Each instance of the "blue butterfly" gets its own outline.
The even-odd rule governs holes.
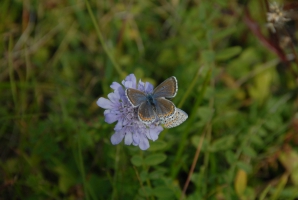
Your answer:
[[[152,123],[156,120],[161,123],[165,124],[166,127],[169,128],[177,126],[186,120],[188,116],[185,112],[179,109],[176,113],[176,107],[173,102],[167,99],[175,97],[177,93],[178,89],[178,82],[176,78],[172,76],[157,86],[151,94],[147,94],[139,90],[130,88],[126,89],[125,93],[129,101],[133,107],[138,107],[138,114],[139,120],[148,125]]]

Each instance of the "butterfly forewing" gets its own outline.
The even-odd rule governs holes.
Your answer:
[[[162,122],[164,123],[164,127],[168,128],[172,128],[178,126],[184,122],[188,117],[187,113],[186,113],[182,110],[178,108],[176,108],[176,113],[173,115],[174,116],[163,120]]]
[[[156,98],[162,97],[169,98],[173,98],[177,94],[178,88],[178,84],[177,79],[173,76],[167,79],[155,88],[153,92],[153,96]]]
[[[143,103],[139,106],[138,110],[138,114],[139,120],[146,124],[150,124],[155,121],[156,117],[154,112],[153,110],[153,106],[147,101]]]
[[[132,106],[136,107],[140,105],[141,103],[145,102],[147,98],[146,99],[146,94],[143,92],[139,90],[131,88],[127,88],[125,92],[126,96],[131,104],[132,104]]]
[[[170,101],[166,99],[162,98],[157,98],[156,100],[155,109],[157,116],[160,119],[165,119],[170,117],[174,115],[176,110],[175,104]]]

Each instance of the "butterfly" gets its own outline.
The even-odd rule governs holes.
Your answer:
[[[178,89],[178,80],[173,76],[163,82],[154,89],[152,93],[148,94],[137,89],[129,88],[125,90],[125,94],[129,101],[133,107],[138,107],[138,117],[140,121],[147,125],[152,123],[157,120],[161,123],[166,125],[165,127],[169,128],[177,126],[186,120],[188,116],[185,112],[177,108],[174,103],[168,100],[176,96]]]

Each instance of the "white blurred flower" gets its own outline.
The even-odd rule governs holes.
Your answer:
[[[274,33],[275,33],[277,28],[280,28],[284,26],[285,22],[290,21],[291,19],[287,17],[287,12],[283,10],[281,6],[279,6],[276,2],[272,2],[269,7],[269,11],[267,14],[267,27]]]

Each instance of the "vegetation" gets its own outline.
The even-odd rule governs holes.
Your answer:
[[[1,57],[0,66],[0,181],[0,199],[84,199],[89,200],[104,199],[185,199],[189,200],[208,199],[214,200],[249,199],[271,200],[284,199],[298,199],[298,97],[297,18],[298,3],[294,1],[281,1],[274,5],[266,0],[236,1],[202,1],[147,1],[67,0],[37,1],[3,0],[0,7]],[[115,125],[106,123],[103,114],[104,110],[96,105],[96,101],[112,92],[110,85],[114,82],[121,82],[127,75],[134,73],[138,79],[157,85],[170,76],[176,76],[179,87],[178,93],[172,101],[189,115],[188,119],[178,127],[162,130],[157,141],[150,141],[150,149],[143,151],[134,146],[126,146],[123,142],[114,146],[110,141]]]

